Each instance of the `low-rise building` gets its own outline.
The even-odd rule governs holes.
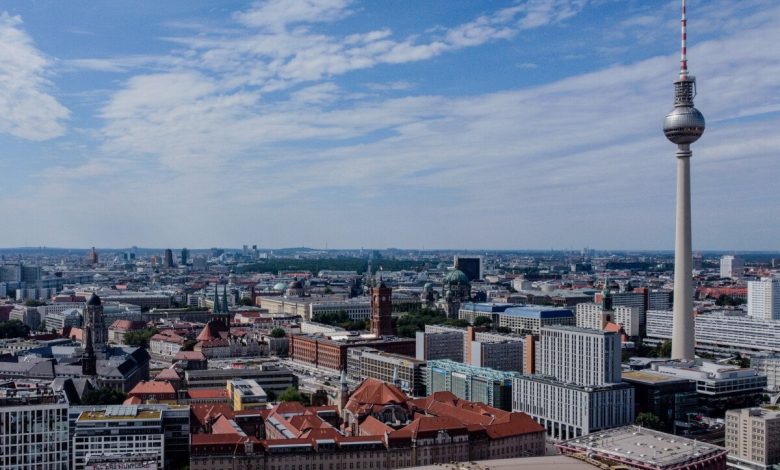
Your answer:
[[[777,467],[780,462],[780,411],[763,408],[750,408],[746,409],[729,410],[725,413],[726,428],[725,447],[729,451],[728,460],[730,468],[741,470],[769,470]]]
[[[347,376],[352,380],[359,381],[365,378],[372,378],[395,384],[403,391],[413,396],[422,396],[426,395],[425,377],[426,362],[405,356],[384,352],[370,348],[351,348],[348,354]]]
[[[267,395],[265,391],[255,380],[245,379],[235,379],[227,381],[227,392],[230,398],[232,405],[234,411],[240,411],[261,408],[265,408],[268,401]]]
[[[499,326],[509,328],[514,334],[528,335],[526,334],[539,335],[541,327],[555,325],[576,325],[576,319],[572,310],[568,309],[528,305],[530,306],[508,308],[499,315]]]

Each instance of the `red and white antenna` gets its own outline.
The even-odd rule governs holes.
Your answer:
[[[686,4],[686,0],[682,0],[681,23],[681,43],[680,78],[687,78],[688,74],[687,59],[687,21]]]

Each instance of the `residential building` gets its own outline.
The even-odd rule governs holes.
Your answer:
[[[80,309],[72,308],[58,312],[47,314],[45,322],[47,331],[53,331],[61,332],[66,327],[81,327],[83,318]]]
[[[426,395],[425,376],[426,362],[401,355],[384,352],[368,347],[362,348],[350,348],[348,355],[347,374],[350,379],[357,381],[367,378],[372,378],[395,384],[406,393],[412,396],[422,396]]]
[[[750,363],[751,367],[759,374],[767,377],[767,391],[774,393],[780,392],[780,354],[764,354],[760,355],[751,356]]]
[[[780,320],[780,279],[774,277],[769,278],[763,278],[758,281],[748,281],[748,315],[754,318],[765,320]]]
[[[768,470],[777,468],[780,463],[780,411],[763,408],[748,408],[727,411],[725,416],[726,426],[725,447],[729,451],[728,460],[729,468],[740,470]]]
[[[429,331],[430,325],[426,325],[426,331],[422,332],[416,332],[415,347],[415,355],[418,360],[425,360],[447,359],[459,362],[462,362],[464,358],[464,332],[460,331]]]
[[[621,379],[621,346],[618,334],[604,331],[565,326],[554,326],[541,328],[540,347],[538,352],[540,367],[538,371],[541,375],[553,376],[563,382],[586,386],[610,383],[619,383]]]

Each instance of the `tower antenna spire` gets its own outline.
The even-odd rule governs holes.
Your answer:
[[[680,70],[680,78],[687,78],[688,74],[687,53],[687,21],[686,0],[682,0],[681,9],[681,47]]]

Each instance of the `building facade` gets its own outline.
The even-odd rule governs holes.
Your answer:
[[[758,281],[748,281],[748,315],[754,318],[764,320],[780,320],[780,279],[776,278],[764,278]]]
[[[775,468],[780,462],[780,411],[763,408],[750,408],[726,411],[726,426],[725,447],[729,451],[728,460],[730,468],[741,470],[769,470]]]
[[[463,364],[448,360],[434,360],[428,362],[426,373],[426,386],[428,394],[443,391],[451,392],[456,396],[465,400],[481,402],[493,407],[506,410],[512,410],[512,380],[521,376],[518,372],[499,371],[491,369]]]

